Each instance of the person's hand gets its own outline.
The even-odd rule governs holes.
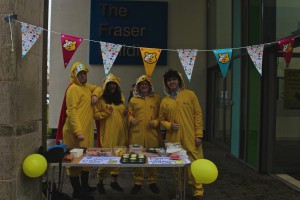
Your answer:
[[[149,127],[152,127],[150,128],[154,127],[154,121],[152,117],[152,115],[149,123]]]
[[[83,134],[79,134],[77,137],[78,140],[80,141],[84,141],[84,135]]]
[[[178,130],[179,128],[179,124],[174,121],[173,123],[172,121],[171,128],[173,130]]]
[[[112,106],[108,106],[107,104],[106,108],[111,114],[113,111],[113,107]]]
[[[195,143],[196,147],[200,146],[202,143],[202,139],[198,137],[195,138]]]
[[[94,95],[93,94],[91,101],[92,105],[94,105],[98,103],[98,97]]]
[[[134,118],[133,118],[130,123],[131,123],[132,126],[135,126],[137,124],[137,120]]]
[[[128,109],[127,106],[123,113],[124,116],[127,116],[128,112]]]

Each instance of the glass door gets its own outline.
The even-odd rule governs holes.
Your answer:
[[[300,53],[294,53],[291,61],[287,69],[286,66],[285,61],[283,57],[278,57],[277,74],[277,81],[278,85],[277,89],[276,108],[276,131],[274,148],[273,165],[273,172],[278,173],[282,173],[299,176],[300,174],[300,105]],[[295,48],[293,52],[299,52],[300,48]]]
[[[225,79],[224,79],[219,71],[215,71],[214,74],[214,82],[215,80],[214,89],[214,96],[217,98],[214,98],[214,118],[213,123],[214,121],[214,127],[212,136],[212,140],[215,142],[228,149],[230,148],[231,134],[231,107],[232,103],[231,96],[231,70],[229,70],[227,75]]]

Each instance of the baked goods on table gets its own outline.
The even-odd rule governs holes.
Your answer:
[[[185,149],[182,148],[182,147],[180,143],[165,143],[166,149],[166,153],[171,153],[178,152]]]
[[[63,158],[63,162],[72,162],[74,158],[74,155],[72,154],[66,154]]]

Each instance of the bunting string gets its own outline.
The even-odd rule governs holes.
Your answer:
[[[66,68],[69,62],[81,43],[83,41],[99,43],[100,45],[105,74],[107,76],[122,47],[138,49],[140,50],[144,65],[146,74],[150,78],[159,58],[162,51],[173,51],[178,53],[178,56],[189,81],[191,81],[192,73],[197,54],[197,52],[213,52],[219,65],[220,71],[225,80],[232,57],[232,50],[246,49],[255,67],[260,75],[262,76],[262,64],[264,47],[268,45],[278,44],[286,61],[287,68],[291,59],[294,46],[294,42],[295,38],[300,37],[300,35],[294,37],[282,39],[278,41],[254,45],[222,49],[213,49],[209,50],[205,49],[163,49],[132,46],[121,44],[117,44],[77,37],[42,28],[13,19],[16,22],[21,23],[22,27],[22,56],[23,58],[39,37],[42,30],[45,31],[60,35],[64,62],[64,67]],[[11,30],[11,19],[9,22]],[[11,40],[12,38],[12,29],[11,31]],[[13,42],[12,44],[12,50],[13,48]]]
[[[139,49],[142,48],[148,48],[146,47],[132,46],[123,44],[119,44],[123,47]],[[60,35],[62,33],[46,29],[42,27],[38,27],[40,28],[44,31],[45,31]],[[215,50],[213,49],[195,49],[199,52],[212,52]],[[231,48],[232,50],[247,49],[247,47],[253,46],[251,45],[247,46],[237,47]],[[99,43],[103,41],[101,41],[93,40],[84,38],[81,38],[85,41]],[[166,51],[172,51],[176,52],[179,50],[177,49],[161,49],[159,50]],[[278,42],[276,41],[272,42],[266,43],[261,43],[264,45],[268,45],[275,44]],[[14,19],[12,20],[19,23],[25,23],[18,20]],[[300,37],[300,35],[295,37],[294,38]]]

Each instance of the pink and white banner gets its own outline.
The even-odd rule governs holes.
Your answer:
[[[39,27],[26,23],[22,22],[21,24],[22,42],[22,58],[24,57],[37,40],[39,37],[41,33],[42,29]]]
[[[177,49],[178,55],[183,67],[186,74],[189,82],[190,82],[194,65],[197,54],[197,49]]]
[[[288,38],[286,39],[285,39],[278,41],[279,46],[283,53],[284,59],[285,57],[286,65],[288,66],[290,62],[292,55],[294,44],[294,38]]]
[[[260,75],[262,75],[262,66],[263,56],[264,46],[262,43],[261,45],[257,45],[249,46],[247,47],[247,51],[250,57],[254,64]]]
[[[121,50],[122,45],[110,43],[102,42],[100,42],[101,46],[102,56],[104,68],[105,74],[106,77],[108,75],[111,68],[115,60],[118,55],[120,50]]]
[[[81,43],[83,39],[74,36],[63,34],[61,34],[61,41],[63,56],[64,63],[64,67],[66,68],[71,59],[75,52],[77,50]]]

